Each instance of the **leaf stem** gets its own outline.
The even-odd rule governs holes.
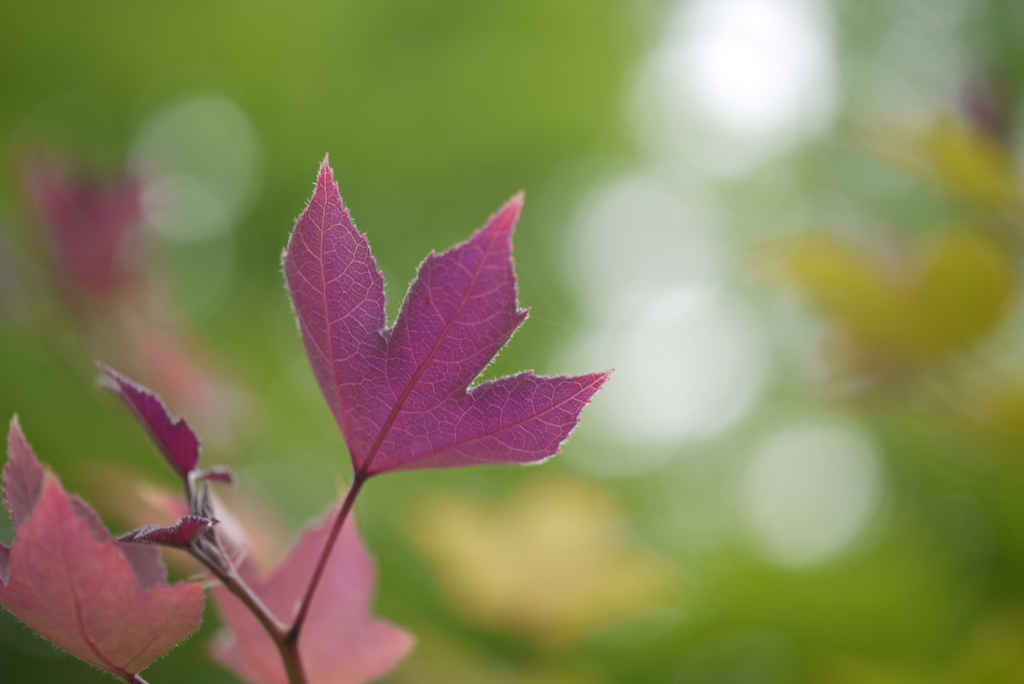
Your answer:
[[[193,555],[217,577],[225,587],[241,601],[262,625],[277,647],[286,672],[289,684],[308,684],[297,648],[297,640],[293,642],[289,638],[289,632],[276,618],[270,610],[237,573],[233,566],[225,568],[215,561],[204,551],[197,544],[193,544],[191,550]]]
[[[352,484],[335,519],[329,535],[310,580],[293,623],[286,635],[286,642],[294,646],[297,645],[300,634],[309,612],[313,597],[325,571],[333,549],[339,535],[359,493],[368,478],[364,471],[358,469],[354,475]]]
[[[299,637],[309,612],[311,603],[325,570],[338,537],[359,493],[369,476],[362,471],[356,471],[350,488],[334,521],[329,535],[304,594],[292,625],[286,628],[238,574],[230,560],[219,562],[199,543],[193,543],[190,548],[191,554],[216,576],[227,589],[241,601],[260,623],[276,645],[286,672],[289,684],[308,684],[298,650]],[[218,544],[214,549],[214,555],[220,555]],[[130,684],[147,684],[140,680]]]

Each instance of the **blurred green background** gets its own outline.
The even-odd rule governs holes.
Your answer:
[[[357,505],[362,532],[379,565],[378,614],[416,633],[419,645],[384,682],[539,684],[796,684],[1024,682],[1024,313],[1022,309],[1024,6],[1016,0],[528,0],[517,2],[108,2],[5,3],[0,14],[0,141],[6,173],[0,183],[0,417],[17,413],[41,460],[96,506],[115,533],[145,522],[147,495],[175,480],[122,407],[95,387],[93,359],[101,358],[156,389],[199,428],[206,464],[228,464],[241,475],[240,490],[227,494],[273,553],[302,523],[330,506],[350,472],[345,448],[307,366],[280,273],[280,251],[328,152],[344,198],[386,276],[391,317],[422,256],[463,240],[516,191],[528,191],[515,245],[521,301],[533,314],[485,377],[534,368],[543,374],[617,369],[561,455],[540,468],[413,472],[375,479]],[[31,196],[32,163],[56,159],[101,184],[129,176],[141,183],[141,231],[117,258],[130,283],[113,294],[83,294],[55,257],[53,233]],[[114,681],[48,646],[6,614],[0,617],[0,678],[5,682]],[[218,619],[210,607],[202,632],[145,672],[149,682],[233,682],[205,653]]]

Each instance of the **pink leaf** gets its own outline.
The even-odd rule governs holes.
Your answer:
[[[199,440],[184,418],[172,418],[166,407],[158,396],[150,390],[130,380],[102,363],[98,363],[99,368],[107,375],[100,380],[103,385],[121,398],[143,426],[170,465],[183,479],[187,480],[190,472],[194,470],[199,458]]]
[[[35,458],[30,447],[25,439],[15,415],[8,436],[7,444],[9,457],[3,471],[3,498],[10,515],[13,528],[16,533],[21,523],[26,519],[34,508],[42,491],[44,472],[42,466]]]
[[[22,512],[14,544],[0,554],[0,566],[0,604],[41,635],[84,661],[127,680],[179,643],[199,627],[203,608],[202,587],[196,584],[168,586],[160,581],[146,591],[118,544],[112,540],[89,506],[68,496],[55,476],[46,473],[30,510]],[[16,421],[12,420],[8,443],[13,446],[4,472],[5,482],[31,481],[34,472],[41,470]]]
[[[141,216],[141,184],[134,178],[108,180],[83,175],[64,162],[41,153],[27,164],[26,173],[27,190],[37,217],[49,234],[55,264],[74,294],[82,293],[97,298],[107,297],[132,278],[133,255],[126,253],[132,239],[137,239]]]
[[[548,378],[526,372],[468,388],[528,315],[518,307],[510,241],[522,204],[522,196],[515,197],[466,242],[440,255],[430,254],[420,266],[393,328],[386,328],[384,285],[365,236],[357,231],[341,201],[331,170],[324,160],[311,201],[297,221],[282,262],[308,356],[321,389],[347,443],[356,471],[364,476],[405,469],[497,463],[535,463],[554,454],[576,424],[581,411],[607,378],[607,373]]]
[[[144,593],[153,587],[167,584],[167,572],[162,560],[160,550],[155,547],[143,547],[131,544],[119,544],[118,547],[131,567],[141,589]],[[94,510],[78,496],[71,496],[70,500],[75,513],[79,518],[92,532],[97,542],[102,543],[110,538],[110,534]]]
[[[237,481],[233,473],[229,468],[221,466],[217,466],[200,471],[197,471],[193,477],[195,481],[211,481],[216,482],[230,486],[235,486]]]
[[[166,527],[151,525],[145,525],[125,534],[118,538],[118,542],[145,543],[170,546],[186,550],[195,538],[211,529],[217,521],[189,514],[172,526]]]
[[[310,684],[357,684],[385,675],[410,649],[414,640],[407,633],[387,623],[375,620],[369,615],[376,577],[373,562],[362,545],[351,517],[346,523],[334,548],[299,639],[298,648]],[[226,627],[212,650],[214,657],[242,678],[254,684],[286,684],[287,680],[277,649],[263,628],[242,603],[222,586],[212,591]],[[249,561],[243,564],[240,572],[245,580],[281,623],[290,623],[328,536],[329,525],[323,522],[307,529],[282,562],[265,578],[259,576]]]

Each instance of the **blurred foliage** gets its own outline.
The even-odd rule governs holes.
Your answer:
[[[858,662],[840,658],[828,666],[822,681],[839,684],[869,681],[881,684],[906,684],[927,682],[937,684],[966,684],[970,683],[1013,684],[1024,681],[1024,632],[1021,628],[1021,616],[1017,613],[988,618],[976,627],[967,637],[963,645],[945,658],[943,664],[930,668],[916,668],[907,665]]]
[[[491,628],[508,631],[529,642],[548,648],[564,647],[627,617],[641,615],[665,604],[671,592],[673,570],[663,560],[628,547],[628,530],[621,510],[608,492],[582,481],[548,477],[526,483],[515,492],[514,498],[499,509],[485,502],[439,494],[425,499],[412,524],[412,539],[430,563],[459,612],[472,621]]]
[[[883,255],[849,241],[825,235],[794,239],[790,244],[780,245],[773,256],[782,272],[779,277],[799,291],[822,316],[835,325],[842,338],[837,362],[855,373],[876,370],[893,377],[974,345],[990,334],[1006,317],[1015,294],[1017,274],[1004,249],[984,236],[961,228],[932,233],[895,248],[897,254],[887,262]]]
[[[957,200],[989,210],[1013,210],[1021,202],[1021,189],[1011,152],[1007,147],[1007,141],[998,139],[978,121],[968,121],[945,112],[921,130],[903,130],[899,125],[891,125],[891,131],[882,126],[877,132],[877,138],[871,142],[882,156],[891,158],[893,162],[903,165]]]
[[[517,189],[529,191],[515,246],[521,301],[533,314],[487,376],[523,369],[563,373],[585,331],[586,304],[574,296],[564,255],[590,187],[624,170],[655,170],[675,192],[712,201],[728,291],[754,307],[768,339],[766,380],[749,412],[721,431],[667,445],[641,446],[604,437],[589,410],[565,454],[540,468],[406,473],[373,481],[358,505],[359,523],[380,565],[378,613],[418,634],[418,649],[386,682],[521,684],[896,684],[1024,681],[1024,382],[1022,124],[1024,6],[1015,0],[836,0],[820,3],[832,19],[839,93],[831,124],[733,177],[692,170],[687,150],[650,142],[636,86],[665,32],[675,3],[644,0],[525,0],[517,3],[439,2],[180,3],[159,5],[107,0],[97,3],[7,3],[0,26],[0,139],[8,174],[0,185],[0,417],[17,412],[40,458],[95,504],[116,532],[165,510],[163,490],[175,483],[128,415],[93,386],[94,357],[129,365],[200,426],[206,464],[227,463],[240,473],[240,519],[276,530],[262,555],[279,551],[282,536],[327,508],[349,475],[343,445],[307,366],[280,277],[279,251],[328,151],[344,196],[387,277],[391,314],[420,258],[463,238]],[[258,140],[250,189],[228,231],[200,240],[144,231],[145,284],[125,299],[81,305],[64,296],[24,182],[25,163],[39,142],[77,162],[83,175],[117,179],[129,170],[155,115],[196,99],[224,98],[245,114]],[[783,566],[764,552],[748,511],[749,470],[765,440],[788,424],[837,416],[869,433],[883,474],[877,510],[846,548],[805,566]],[[13,682],[107,681],[0,616],[0,679]],[[211,611],[201,632],[146,673],[150,682],[232,682],[204,656],[217,619]],[[588,457],[626,458],[642,450],[662,450],[655,468],[620,478],[587,476]],[[651,261],[685,268],[695,257],[672,253]],[[618,365],[612,351],[593,370]]]

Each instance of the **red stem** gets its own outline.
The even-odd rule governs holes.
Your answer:
[[[368,476],[361,470],[357,470],[354,475],[352,484],[335,519],[326,543],[322,551],[291,628],[287,632],[285,638],[287,643],[295,647],[308,614],[313,597],[325,571],[334,546],[347,518],[360,491]]]
[[[308,684],[297,648],[297,641],[290,641],[288,632],[261,600],[235,571],[233,567],[227,569],[223,568],[195,545],[191,549],[193,555],[215,575],[248,609],[257,619],[274,642],[278,649],[285,669],[289,684]]]
[[[274,642],[279,651],[290,684],[308,684],[298,650],[298,641],[315,593],[324,573],[332,551],[339,535],[359,493],[368,476],[361,470],[355,473],[352,484],[335,519],[327,541],[322,551],[291,628],[285,628],[238,574],[230,561],[224,564],[219,563],[195,543],[191,548],[192,554],[218,578],[226,588],[240,600],[257,619]],[[147,684],[136,675],[137,680],[131,680],[131,684]]]

